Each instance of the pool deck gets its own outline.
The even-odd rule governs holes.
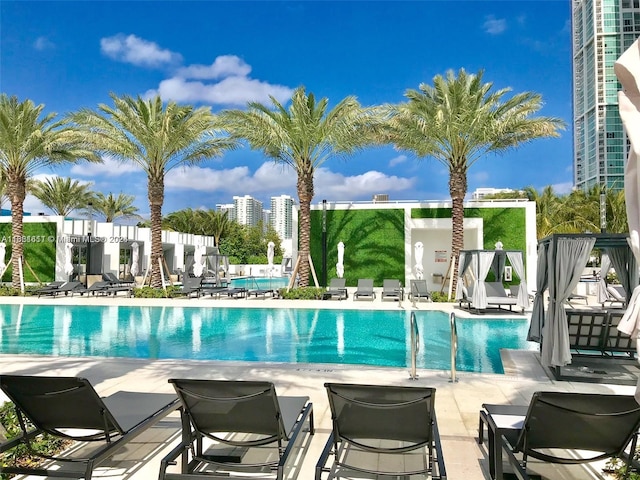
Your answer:
[[[331,429],[331,420],[324,385],[326,381],[436,387],[436,411],[449,479],[480,480],[489,478],[486,446],[477,444],[478,413],[483,403],[527,404],[533,392],[539,390],[570,391],[601,393],[634,394],[634,386],[555,381],[541,365],[535,352],[511,351],[504,354],[506,371],[505,375],[458,373],[458,382],[450,382],[450,371],[418,370],[418,380],[410,380],[408,368],[377,368],[332,364],[292,364],[240,362],[117,359],[0,355],[1,373],[78,376],[87,377],[100,394],[107,395],[122,390],[172,393],[172,389],[166,380],[173,377],[213,379],[269,380],[274,382],[278,395],[308,395],[314,405],[316,434],[311,441],[296,478],[305,480],[313,478],[314,467]],[[451,304],[385,301],[352,300],[296,301],[257,298],[245,299],[140,299],[104,297],[23,298],[11,297],[2,299],[6,303],[125,305],[204,306],[213,308],[225,306],[251,307],[330,308],[433,310],[455,311],[459,317],[474,317],[468,312],[462,311]],[[180,425],[178,415],[173,414],[97,469],[93,477],[117,480],[157,478],[160,460],[178,441]],[[557,469],[549,478],[566,479],[607,478],[596,469],[572,466]],[[514,318],[522,315],[503,313],[496,315]]]

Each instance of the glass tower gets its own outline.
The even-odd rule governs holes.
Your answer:
[[[628,144],[618,109],[617,92],[621,88],[614,73],[613,65],[622,52],[628,48],[640,34],[640,0],[573,0],[572,22],[574,87],[573,92],[574,128],[574,184],[578,189],[588,190],[596,186],[619,190],[623,188],[624,167],[628,152]]]

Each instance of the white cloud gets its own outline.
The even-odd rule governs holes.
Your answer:
[[[399,156],[392,158],[389,162],[389,166],[392,167],[403,163],[407,161],[407,156],[405,155],[399,155]]]
[[[485,16],[485,20],[483,24],[483,28],[486,33],[493,35],[497,35],[502,33],[507,29],[507,24],[505,19],[497,19],[494,15],[490,15],[486,17]]]
[[[559,195],[563,195],[571,193],[574,187],[573,182],[563,182],[561,183],[553,184],[552,187],[554,192]]]
[[[55,44],[50,40],[47,37],[41,36],[35,40],[33,44],[33,48],[39,51],[49,50],[55,48]]]
[[[131,34],[126,36],[121,34],[110,37],[105,37],[100,40],[101,50],[103,54],[114,60],[139,66],[148,67],[158,67],[164,65],[177,63],[181,60],[181,56],[167,49],[160,48],[156,43],[148,41]]]
[[[243,106],[248,102],[252,101],[269,104],[271,95],[282,103],[290,98],[293,90],[286,86],[276,85],[242,76],[232,76],[215,83],[204,83],[200,81],[189,81],[179,77],[175,77],[162,81],[157,89],[146,92],[145,97],[150,97],[159,94],[164,99],[180,102],[205,102],[210,104]]]
[[[246,63],[240,58],[234,55],[224,55],[216,58],[214,62],[210,65],[202,65],[196,64],[178,69],[177,75],[183,78],[198,79],[213,79],[230,76],[247,76],[251,71],[251,66]]]
[[[378,171],[369,171],[360,175],[350,176],[344,176],[343,174],[334,172],[324,168],[320,168],[316,172],[314,187],[316,192],[316,197],[329,198],[340,200],[350,200],[367,198],[376,193],[402,191],[412,188],[416,182],[416,178],[406,178],[395,176],[390,176]]]
[[[75,164],[71,167],[70,171],[72,174],[84,177],[93,177],[102,175],[110,177],[116,177],[135,172],[141,172],[142,170],[137,166],[131,163],[126,163],[120,162],[112,157],[108,156],[102,156],[103,163],[81,163]]]

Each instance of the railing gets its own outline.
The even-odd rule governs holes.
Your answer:
[[[416,372],[417,356],[419,349],[419,331],[416,318],[415,312],[411,312],[410,320],[411,324],[410,328],[411,330],[411,363],[410,380],[415,380],[419,377]]]
[[[457,340],[458,340],[455,314],[453,311],[450,315],[451,344],[451,373],[450,382],[457,382],[456,369],[457,347]]]

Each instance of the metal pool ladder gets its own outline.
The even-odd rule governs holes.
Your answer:
[[[415,312],[411,312],[410,320],[411,326],[410,325],[411,333],[411,363],[410,380],[416,380],[418,377],[416,370],[417,358],[417,354],[419,350],[419,331],[416,318]]]
[[[451,371],[450,382],[457,382],[458,380],[456,374],[457,342],[458,338],[457,334],[456,319],[455,313],[451,312],[450,316],[451,344]]]

